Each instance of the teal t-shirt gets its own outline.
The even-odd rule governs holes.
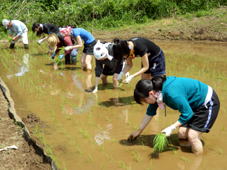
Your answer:
[[[201,106],[205,101],[206,96],[208,91],[208,85],[205,84],[199,81],[194,79],[188,78],[169,76],[165,82],[163,84],[162,95],[163,93],[163,101],[166,105],[175,110],[178,110],[181,114],[178,120],[183,124],[187,122],[194,114],[193,110],[194,110]],[[146,114],[152,116],[156,115],[156,111],[159,105],[155,104],[149,104]]]

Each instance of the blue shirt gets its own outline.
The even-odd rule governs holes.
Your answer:
[[[169,76],[165,82],[163,84],[162,95],[163,93],[163,101],[166,105],[175,110],[178,110],[181,114],[178,120],[180,122],[183,124],[187,122],[194,115],[193,111],[202,105],[205,101],[206,96],[208,92],[208,85],[205,84],[197,80],[196,80],[189,78],[185,78],[179,77]],[[149,104],[146,114],[152,116],[156,115],[156,111],[159,105],[155,104]]]
[[[72,33],[73,37],[75,37],[80,36],[86,45],[87,44],[92,43],[95,39],[91,33],[86,30],[82,28],[74,28],[73,30],[72,28]]]

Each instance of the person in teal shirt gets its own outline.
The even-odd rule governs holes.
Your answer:
[[[139,129],[134,132],[129,136],[128,140],[131,141],[135,140],[142,132],[156,113],[157,107],[162,108],[166,105],[175,110],[177,110],[181,113],[178,120],[163,130],[162,131],[166,136],[170,136],[173,131],[179,127],[178,136],[180,140],[187,140],[191,147],[193,153],[198,154],[203,153],[203,147],[202,143],[200,139],[201,134],[205,132],[208,133],[213,125],[217,117],[220,107],[220,103],[217,95],[215,91],[209,86],[197,80],[189,78],[177,77],[172,76],[166,77],[157,76],[150,80],[140,80],[136,85],[134,92],[134,98],[136,102],[140,104],[144,102],[145,103],[149,104],[144,118],[140,125]]]

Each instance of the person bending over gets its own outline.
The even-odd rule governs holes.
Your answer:
[[[153,78],[152,80],[141,80],[137,82],[134,92],[134,98],[136,102],[140,104],[144,102],[145,103],[149,104],[145,115],[143,120],[140,125],[139,129],[134,132],[129,136],[128,140],[131,141],[135,140],[142,132],[156,113],[157,108],[159,107],[163,108],[164,104],[175,110],[178,110],[180,113],[179,119],[163,130],[162,131],[166,136],[170,136],[173,131],[179,127],[178,136],[180,140],[187,140],[192,148],[192,153],[199,154],[203,153],[203,145],[200,139],[200,135],[203,133],[208,133],[213,125],[217,117],[219,110],[220,106],[219,99],[216,93],[213,88],[197,80],[189,78],[178,77],[170,76],[166,78],[165,76],[163,77],[158,76]]]

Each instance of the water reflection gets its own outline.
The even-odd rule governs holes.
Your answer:
[[[110,136],[110,131],[112,128],[112,124],[108,124],[105,128],[105,130],[103,130],[96,134],[94,138],[96,142],[98,145],[102,145],[103,144],[105,140],[110,140],[111,139]]]
[[[8,80],[9,79],[13,77],[13,76],[17,76],[18,77],[22,76],[27,72],[29,71],[29,53],[28,55],[27,53],[23,55],[23,58],[22,63],[19,69],[19,72],[15,73],[16,74],[7,75]]]

